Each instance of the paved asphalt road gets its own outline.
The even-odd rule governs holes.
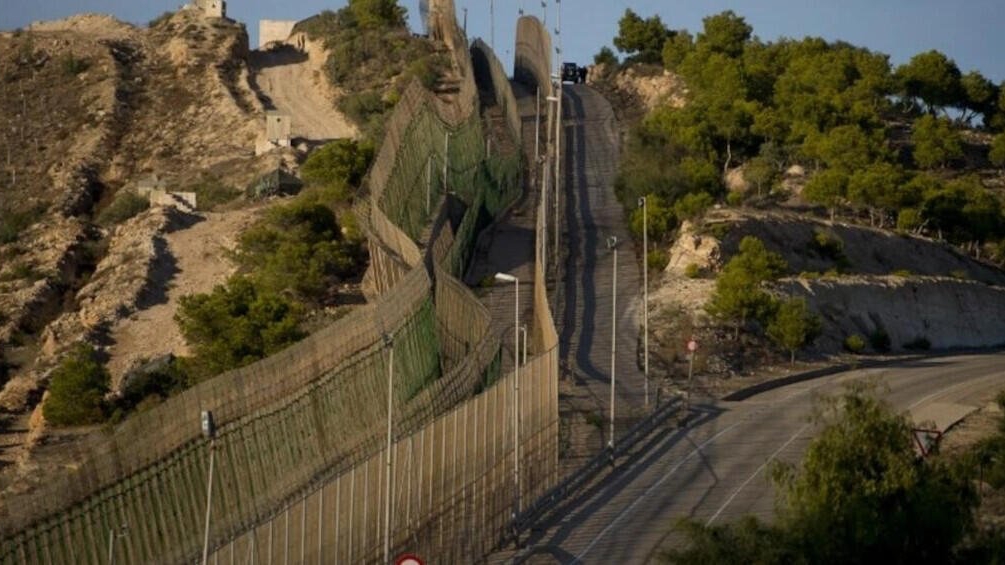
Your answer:
[[[663,548],[678,542],[670,527],[680,518],[689,517],[708,522],[728,521],[749,513],[770,519],[774,506],[774,492],[764,473],[772,457],[796,463],[816,431],[808,420],[815,395],[839,392],[845,382],[855,379],[875,379],[894,408],[914,414],[962,413],[964,407],[977,407],[991,392],[1005,388],[1005,353],[906,361],[899,366],[855,371],[776,389],[740,402],[700,401],[694,404],[692,421],[687,429],[669,429],[654,433],[647,450],[593,490],[572,501],[557,523],[531,535],[528,550],[520,553],[531,563],[647,563]]]

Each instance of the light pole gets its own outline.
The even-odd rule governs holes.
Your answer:
[[[609,445],[612,457],[615,444],[615,396],[616,374],[616,338],[617,306],[616,302],[617,292],[617,236],[610,236],[607,240],[608,248],[613,251],[613,272],[612,307],[611,350],[611,375],[610,398],[610,430]]]
[[[540,113],[541,111],[540,86],[538,86],[536,92],[536,103],[535,126],[535,138],[534,161],[535,165],[539,164],[539,159],[540,151],[539,153],[540,137]],[[8,154],[9,152],[9,144],[8,146]]]
[[[115,539],[118,538],[125,537],[128,532],[128,525],[122,525],[118,533],[113,529],[109,530],[108,562],[109,565],[114,565],[115,559],[115,555],[114,551],[115,547]]]
[[[387,439],[386,450],[385,495],[384,554],[384,563],[390,563],[390,538],[391,496],[392,456],[392,421],[393,399],[394,357],[393,341],[390,335],[383,335],[385,347],[388,351],[388,382],[387,405]]]
[[[209,466],[207,482],[207,495],[204,540],[202,562],[203,565],[208,565],[208,557],[211,526],[211,506],[214,475],[216,426],[211,411],[202,411],[201,416],[202,434],[209,439]]]
[[[521,326],[520,330],[522,334],[522,348],[521,365],[526,365],[527,361],[527,350],[528,330],[526,324]]]
[[[490,46],[493,51],[495,51],[494,38],[495,27],[494,24],[494,0],[490,0],[490,28],[491,26],[490,35]]]
[[[645,196],[638,199],[638,205],[642,208],[643,214],[643,273],[644,283],[643,288],[644,292],[643,303],[643,330],[644,352],[644,384],[645,406],[648,410],[649,404],[649,359],[648,336],[648,243],[647,216],[647,200]]]
[[[514,449],[514,468],[515,506],[514,519],[521,510],[522,502],[522,496],[520,488],[520,472],[519,467],[520,463],[519,450],[520,444],[519,399],[519,348],[519,335],[520,331],[519,314],[519,280],[516,276],[506,273],[496,273],[495,280],[501,282],[510,282],[514,284],[515,303],[514,336],[514,401],[513,405]]]
[[[448,176],[449,154],[449,149],[451,133],[448,131],[445,135],[444,163],[443,166],[443,193],[445,194],[448,189]]]

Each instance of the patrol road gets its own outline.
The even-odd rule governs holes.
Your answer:
[[[696,401],[691,423],[686,429],[669,429],[656,433],[646,451],[594,490],[568,502],[565,513],[542,531],[532,534],[523,553],[531,563],[645,563],[653,559],[659,551],[680,541],[671,528],[679,518],[690,517],[709,523],[729,521],[750,513],[769,520],[774,513],[775,493],[764,472],[773,457],[797,463],[816,430],[809,420],[815,396],[840,392],[845,383],[857,379],[875,379],[883,396],[898,410],[910,412],[916,420],[931,421],[942,429],[982,404],[990,394],[1005,387],[1005,353],[914,360],[886,368],[859,370],[776,389],[740,402]]]

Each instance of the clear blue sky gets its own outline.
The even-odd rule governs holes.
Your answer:
[[[798,38],[808,35],[839,39],[889,54],[895,64],[904,62],[917,52],[935,48],[954,58],[964,72],[977,69],[996,82],[1005,81],[1005,8],[1004,0],[966,0],[960,3],[943,0],[670,0],[565,0],[562,5],[564,59],[584,63],[603,45],[611,43],[620,16],[628,6],[645,17],[658,12],[669,27],[700,30],[702,17],[730,8],[747,19],[761,39],[772,40],[782,36]],[[27,25],[34,20],[59,18],[81,12],[110,13],[126,21],[142,23],[179,6],[179,0],[0,0],[0,29],[11,29]],[[301,19],[325,9],[338,9],[346,0],[321,1],[229,0],[229,15],[248,24],[253,46],[257,45],[257,21],[261,19]],[[521,5],[530,13],[542,16],[541,0],[495,0],[495,40],[500,59],[511,60],[515,15]],[[456,0],[459,18],[463,18],[462,8],[468,7],[468,36],[491,39],[489,11],[490,0]],[[555,0],[548,0],[548,26],[553,29],[557,23]],[[400,0],[414,19],[419,0]]]

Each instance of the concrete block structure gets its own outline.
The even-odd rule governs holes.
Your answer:
[[[285,42],[292,34],[297,21],[291,20],[261,20],[259,23],[259,50],[272,42]]]
[[[266,135],[267,141],[281,147],[289,147],[291,144],[292,128],[292,121],[291,116],[277,112],[271,111],[266,114]]]
[[[193,6],[202,12],[205,17],[214,18],[226,18],[226,0],[193,0]]]

